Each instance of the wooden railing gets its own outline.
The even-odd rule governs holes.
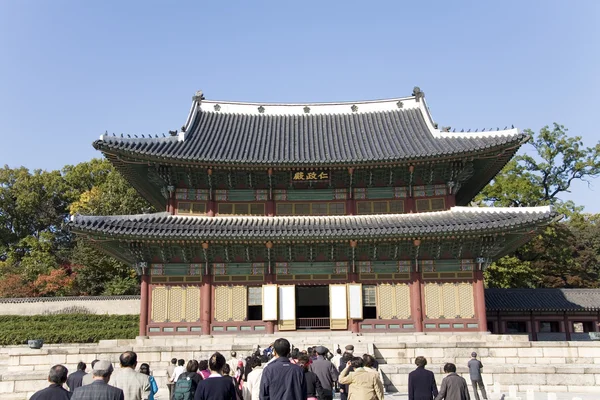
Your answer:
[[[296,329],[330,329],[330,318],[297,318],[296,323]]]

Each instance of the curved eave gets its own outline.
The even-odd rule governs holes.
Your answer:
[[[263,241],[268,240],[276,242],[289,240],[298,241],[384,239],[414,239],[470,237],[486,234],[528,234],[556,219],[559,215],[549,210],[539,212],[517,211],[508,215],[503,215],[489,211],[445,211],[433,213],[361,216],[295,217],[183,217],[162,213],[138,216],[110,217],[74,217],[70,223],[72,231],[89,236],[118,240],[149,240],[199,242],[204,241],[226,240]],[[468,223],[473,218],[479,218],[476,223]],[[474,213],[488,215],[473,217]]]
[[[259,163],[238,161],[234,162],[212,159],[189,160],[167,157],[163,157],[134,152],[122,149],[118,149],[103,145],[100,141],[94,142],[94,147],[102,152],[107,158],[112,157],[125,163],[139,162],[151,165],[155,164],[179,166],[188,166],[204,168],[210,168],[219,167],[235,169],[265,169],[269,168],[282,169],[316,167],[323,167],[337,169],[344,169],[351,166],[357,168],[363,167],[368,168],[383,166],[416,165],[437,162],[471,159],[475,159],[480,156],[491,156],[504,159],[502,165],[498,171],[508,162],[527,138],[527,135],[519,134],[507,142],[499,145],[491,146],[480,149],[434,155],[414,157],[387,158],[357,161],[353,160],[344,161],[334,160],[309,161],[305,162],[271,162]],[[491,177],[480,187],[485,186],[496,174],[490,172]],[[503,158],[503,154],[508,155]]]

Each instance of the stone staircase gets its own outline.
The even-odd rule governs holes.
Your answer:
[[[377,333],[369,334],[354,334],[347,332],[315,331],[297,331],[266,335],[165,336],[127,340],[109,340],[94,344],[77,344],[45,345],[42,349],[33,350],[24,346],[0,347],[0,398],[9,400],[24,399],[35,391],[47,386],[46,378],[50,367],[55,364],[64,364],[72,371],[80,360],[89,364],[93,359],[106,359],[118,364],[118,357],[123,351],[134,350],[138,355],[138,363],[148,362],[160,387],[165,385],[165,369],[171,358],[196,359],[206,359],[217,350],[229,358],[229,351],[236,350],[239,356],[249,355],[259,346],[263,349],[279,337],[285,337],[296,347],[304,349],[310,346],[323,345],[333,351],[348,344],[355,345],[355,355],[372,354],[378,359],[387,391],[407,392],[407,374],[415,368],[413,363],[416,356],[425,356],[428,361],[427,368],[434,372],[439,385],[443,377],[442,368],[444,363],[452,362],[457,365],[459,373],[468,374],[466,366],[472,351],[477,351],[484,365],[484,379],[487,385],[498,381],[502,386],[517,385],[519,391],[541,390],[600,393],[600,346],[599,342],[529,342],[527,337],[468,333],[402,334]]]

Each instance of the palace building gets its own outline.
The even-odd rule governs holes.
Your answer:
[[[481,189],[490,182],[529,137],[515,129],[458,133],[434,124],[422,92],[415,87],[412,96],[386,100],[333,103],[287,104],[248,103],[206,100],[201,92],[196,92],[185,126],[165,137],[119,137],[104,134],[94,144],[140,194],[161,212],[150,214],[119,216],[72,216],[71,229],[108,254],[135,267],[141,276],[140,335],[255,333],[309,329],[345,330],[359,332],[487,331],[483,270],[491,261],[514,250],[557,216],[550,208],[489,208],[468,206]]]

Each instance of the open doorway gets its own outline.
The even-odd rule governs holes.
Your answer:
[[[296,307],[297,329],[329,329],[330,323],[329,286],[296,286]]]

